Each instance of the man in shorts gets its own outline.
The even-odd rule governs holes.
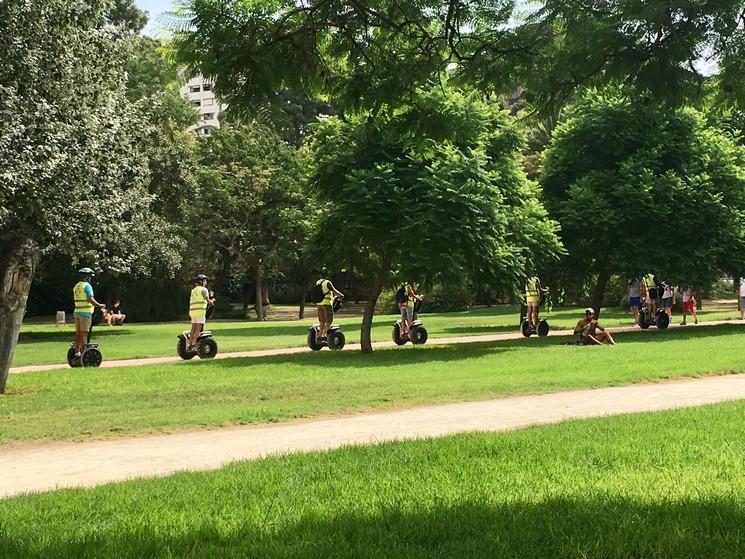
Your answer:
[[[190,293],[189,309],[189,313],[191,321],[191,330],[189,336],[189,349],[193,349],[206,323],[206,312],[208,305],[215,305],[215,300],[210,297],[210,293],[206,286],[209,278],[205,274],[200,274],[193,279],[194,286]]]
[[[81,279],[76,284],[73,289],[74,304],[75,338],[74,344],[75,358],[80,359],[83,348],[87,342],[87,337],[91,327],[94,307],[105,308],[104,304],[98,303],[94,297],[94,293],[90,281],[95,274],[91,268],[85,267],[78,271],[81,275]]]
[[[538,277],[534,276],[527,280],[525,291],[525,297],[527,309],[527,317],[530,324],[534,329],[537,328],[539,315],[540,299],[542,289],[540,281]]]
[[[602,345],[605,341],[610,345],[615,345],[615,342],[610,333],[603,327],[602,327],[594,317],[594,309],[589,307],[585,311],[585,318],[580,320],[575,327],[574,332],[578,337],[577,345]]]
[[[641,280],[637,277],[633,277],[628,281],[627,294],[628,304],[634,315],[634,325],[638,324],[639,310],[641,303]]]
[[[326,339],[328,330],[332,324],[334,315],[333,306],[334,298],[344,299],[344,295],[336,289],[330,280],[321,278],[315,284],[320,287],[322,295],[322,300],[317,305],[317,311],[320,325],[319,342]]]

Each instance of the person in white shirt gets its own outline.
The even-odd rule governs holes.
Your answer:
[[[687,325],[687,315],[690,314],[694,317],[694,324],[698,324],[698,320],[696,312],[696,302],[694,290],[689,286],[687,287],[678,289],[682,296],[682,305],[681,305],[683,318],[681,325]]]
[[[665,313],[670,317],[672,317],[672,307],[674,299],[675,288],[667,282],[663,282],[662,287],[663,287],[661,301],[661,305]]]
[[[745,320],[745,277],[740,277],[739,282],[739,290],[738,305],[740,312],[740,320]]]

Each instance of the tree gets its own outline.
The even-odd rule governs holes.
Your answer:
[[[119,271],[176,266],[179,245],[170,226],[149,211],[152,197],[147,191],[148,169],[140,155],[138,131],[142,128],[138,116],[124,97],[124,80],[118,31],[107,27],[105,16],[106,2],[93,1],[81,4],[59,0],[32,3],[13,0],[0,4],[0,47],[6,55],[0,70],[0,110],[5,128],[0,140],[3,187],[0,191],[0,392],[4,391],[9,365],[16,344],[31,281],[41,255],[51,250],[69,255],[74,262]]]
[[[213,260],[217,257],[217,276],[216,289],[221,289],[233,266],[242,265],[253,274],[256,286],[256,307],[259,318],[264,319],[263,304],[267,273],[275,266],[277,255],[292,248],[290,243],[298,237],[295,231],[305,209],[305,200],[301,190],[302,171],[296,150],[286,144],[271,130],[255,123],[237,124],[227,123],[220,129],[198,143],[199,187],[190,199],[192,210],[189,217],[190,222],[203,224],[195,229],[189,246],[202,250],[202,259]]]
[[[127,39],[126,46],[128,50],[126,57],[127,87],[127,96],[131,101],[135,101],[146,98],[155,93],[165,90],[178,90],[180,79],[177,65],[166,58],[164,53],[165,47],[156,40],[146,36],[134,36]]]
[[[429,283],[470,277],[478,283],[514,292],[526,274],[561,252],[554,225],[539,202],[535,185],[527,180],[521,168],[519,154],[523,140],[498,104],[452,90],[433,87],[430,91],[418,90],[410,107],[383,110],[376,118],[356,118],[345,121],[333,116],[320,123],[311,143],[314,165],[311,180],[322,207],[319,226],[312,239],[318,259],[332,269],[348,269],[367,282],[368,292],[361,333],[362,351],[372,351],[370,334],[374,309],[382,289],[400,279]]]
[[[545,154],[544,172],[541,181],[549,214],[561,223],[561,238],[569,253],[563,263],[573,281],[593,280],[592,306],[599,309],[610,274],[639,275],[653,271],[668,281],[704,285],[723,270],[745,269],[745,152],[720,130],[708,126],[700,113],[690,108],[664,113],[616,90],[606,92],[592,92],[566,113]]]
[[[310,0],[299,3],[293,0],[267,0],[229,4],[216,0],[191,0],[187,6],[191,27],[175,36],[181,61],[214,78],[219,94],[231,105],[248,107],[280,102],[276,92],[286,90],[309,97],[324,95],[346,112],[405,103],[416,90],[445,73],[484,92],[510,93],[519,83],[534,93],[534,105],[545,110],[561,107],[577,88],[623,79],[654,98],[677,102],[699,95],[706,72],[699,66],[704,53],[719,61],[725,87],[744,100],[745,18],[741,0],[687,0],[673,3],[618,0],[548,0],[532,3],[509,0],[423,0],[411,3],[394,0]],[[535,4],[535,9],[525,10],[525,4]]]

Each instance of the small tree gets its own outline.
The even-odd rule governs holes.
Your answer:
[[[569,112],[558,127],[546,152],[542,183],[547,207],[552,217],[561,223],[561,238],[569,253],[562,263],[572,281],[592,281],[592,306],[599,308],[611,274],[638,275],[652,271],[669,281],[702,284],[714,279],[721,270],[742,269],[745,251],[745,152],[722,131],[707,126],[702,115],[693,109],[665,110],[638,102],[615,91],[606,93],[591,92]]]
[[[498,105],[450,90],[435,88],[428,92],[417,91],[411,105],[401,110],[383,109],[377,117],[350,119],[328,118],[319,125],[312,142],[314,166],[311,180],[324,209],[312,240],[318,259],[333,269],[348,268],[368,283],[368,293],[361,331],[362,351],[372,351],[370,334],[374,309],[382,289],[399,278],[429,282],[467,277],[513,292],[526,271],[557,255],[560,250],[554,227],[538,200],[535,185],[527,180],[521,168],[518,154],[523,140]]]

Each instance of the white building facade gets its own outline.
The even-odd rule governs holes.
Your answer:
[[[199,120],[197,124],[189,128],[189,131],[193,131],[200,136],[207,136],[220,127],[219,119],[220,113],[226,109],[226,105],[221,105],[215,96],[212,83],[200,75],[189,80],[181,89],[181,94],[192,104],[199,114]]]

